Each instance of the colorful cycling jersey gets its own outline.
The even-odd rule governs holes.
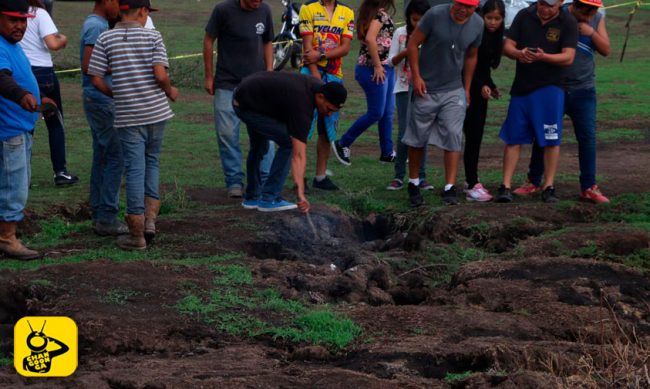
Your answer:
[[[337,1],[334,10],[331,20],[325,7],[320,0],[310,0],[301,7],[299,15],[300,21],[300,35],[305,39],[311,35],[314,49],[322,50],[325,52],[333,49],[339,47],[342,38],[346,38],[353,39],[354,27],[354,14],[351,8]],[[329,73],[341,78],[343,77],[342,68],[342,58],[335,58],[321,61],[317,63],[318,67]]]

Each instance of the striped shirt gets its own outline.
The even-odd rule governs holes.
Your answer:
[[[115,120],[114,125],[116,128],[154,124],[174,117],[165,94],[154,78],[153,65],[162,65],[168,68],[168,62],[166,50],[162,37],[159,31],[142,28],[140,24],[131,22],[117,23],[113,30],[103,32],[96,41],[89,64],[88,75],[103,77],[110,68],[112,72],[112,88],[115,107]]]

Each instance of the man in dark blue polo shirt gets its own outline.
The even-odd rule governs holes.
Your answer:
[[[497,202],[512,202],[511,188],[512,179],[519,157],[522,144],[530,144],[534,141],[543,148],[545,165],[542,198],[544,202],[551,203],[558,201],[553,184],[558,165],[564,108],[563,69],[573,63],[578,39],[578,29],[576,19],[570,13],[561,13],[562,0],[540,0],[536,3],[518,13],[507,35],[504,45],[504,55],[517,61],[515,78],[511,90],[511,99],[507,117],[499,136],[506,144],[504,153],[503,182],[498,192]]]

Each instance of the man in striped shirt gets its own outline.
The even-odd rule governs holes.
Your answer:
[[[167,98],[175,101],[178,94],[177,88],[172,87],[167,73],[168,61],[165,47],[160,32],[144,28],[149,12],[153,11],[149,0],[119,0],[122,20],[114,29],[102,33],[96,41],[87,73],[92,77],[92,84],[103,93],[113,98],[115,103],[115,126],[119,134],[122,145],[126,174],[127,212],[126,221],[129,228],[129,235],[118,238],[118,247],[125,249],[144,249],[155,235],[155,221],[160,205],[159,182],[159,155],[166,121],[173,117]],[[103,79],[109,69],[112,73],[112,88]]]

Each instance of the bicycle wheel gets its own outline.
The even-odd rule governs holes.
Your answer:
[[[276,72],[282,69],[290,59],[292,53],[293,41],[290,35],[286,34],[279,34],[272,40],[273,46],[273,68]]]

